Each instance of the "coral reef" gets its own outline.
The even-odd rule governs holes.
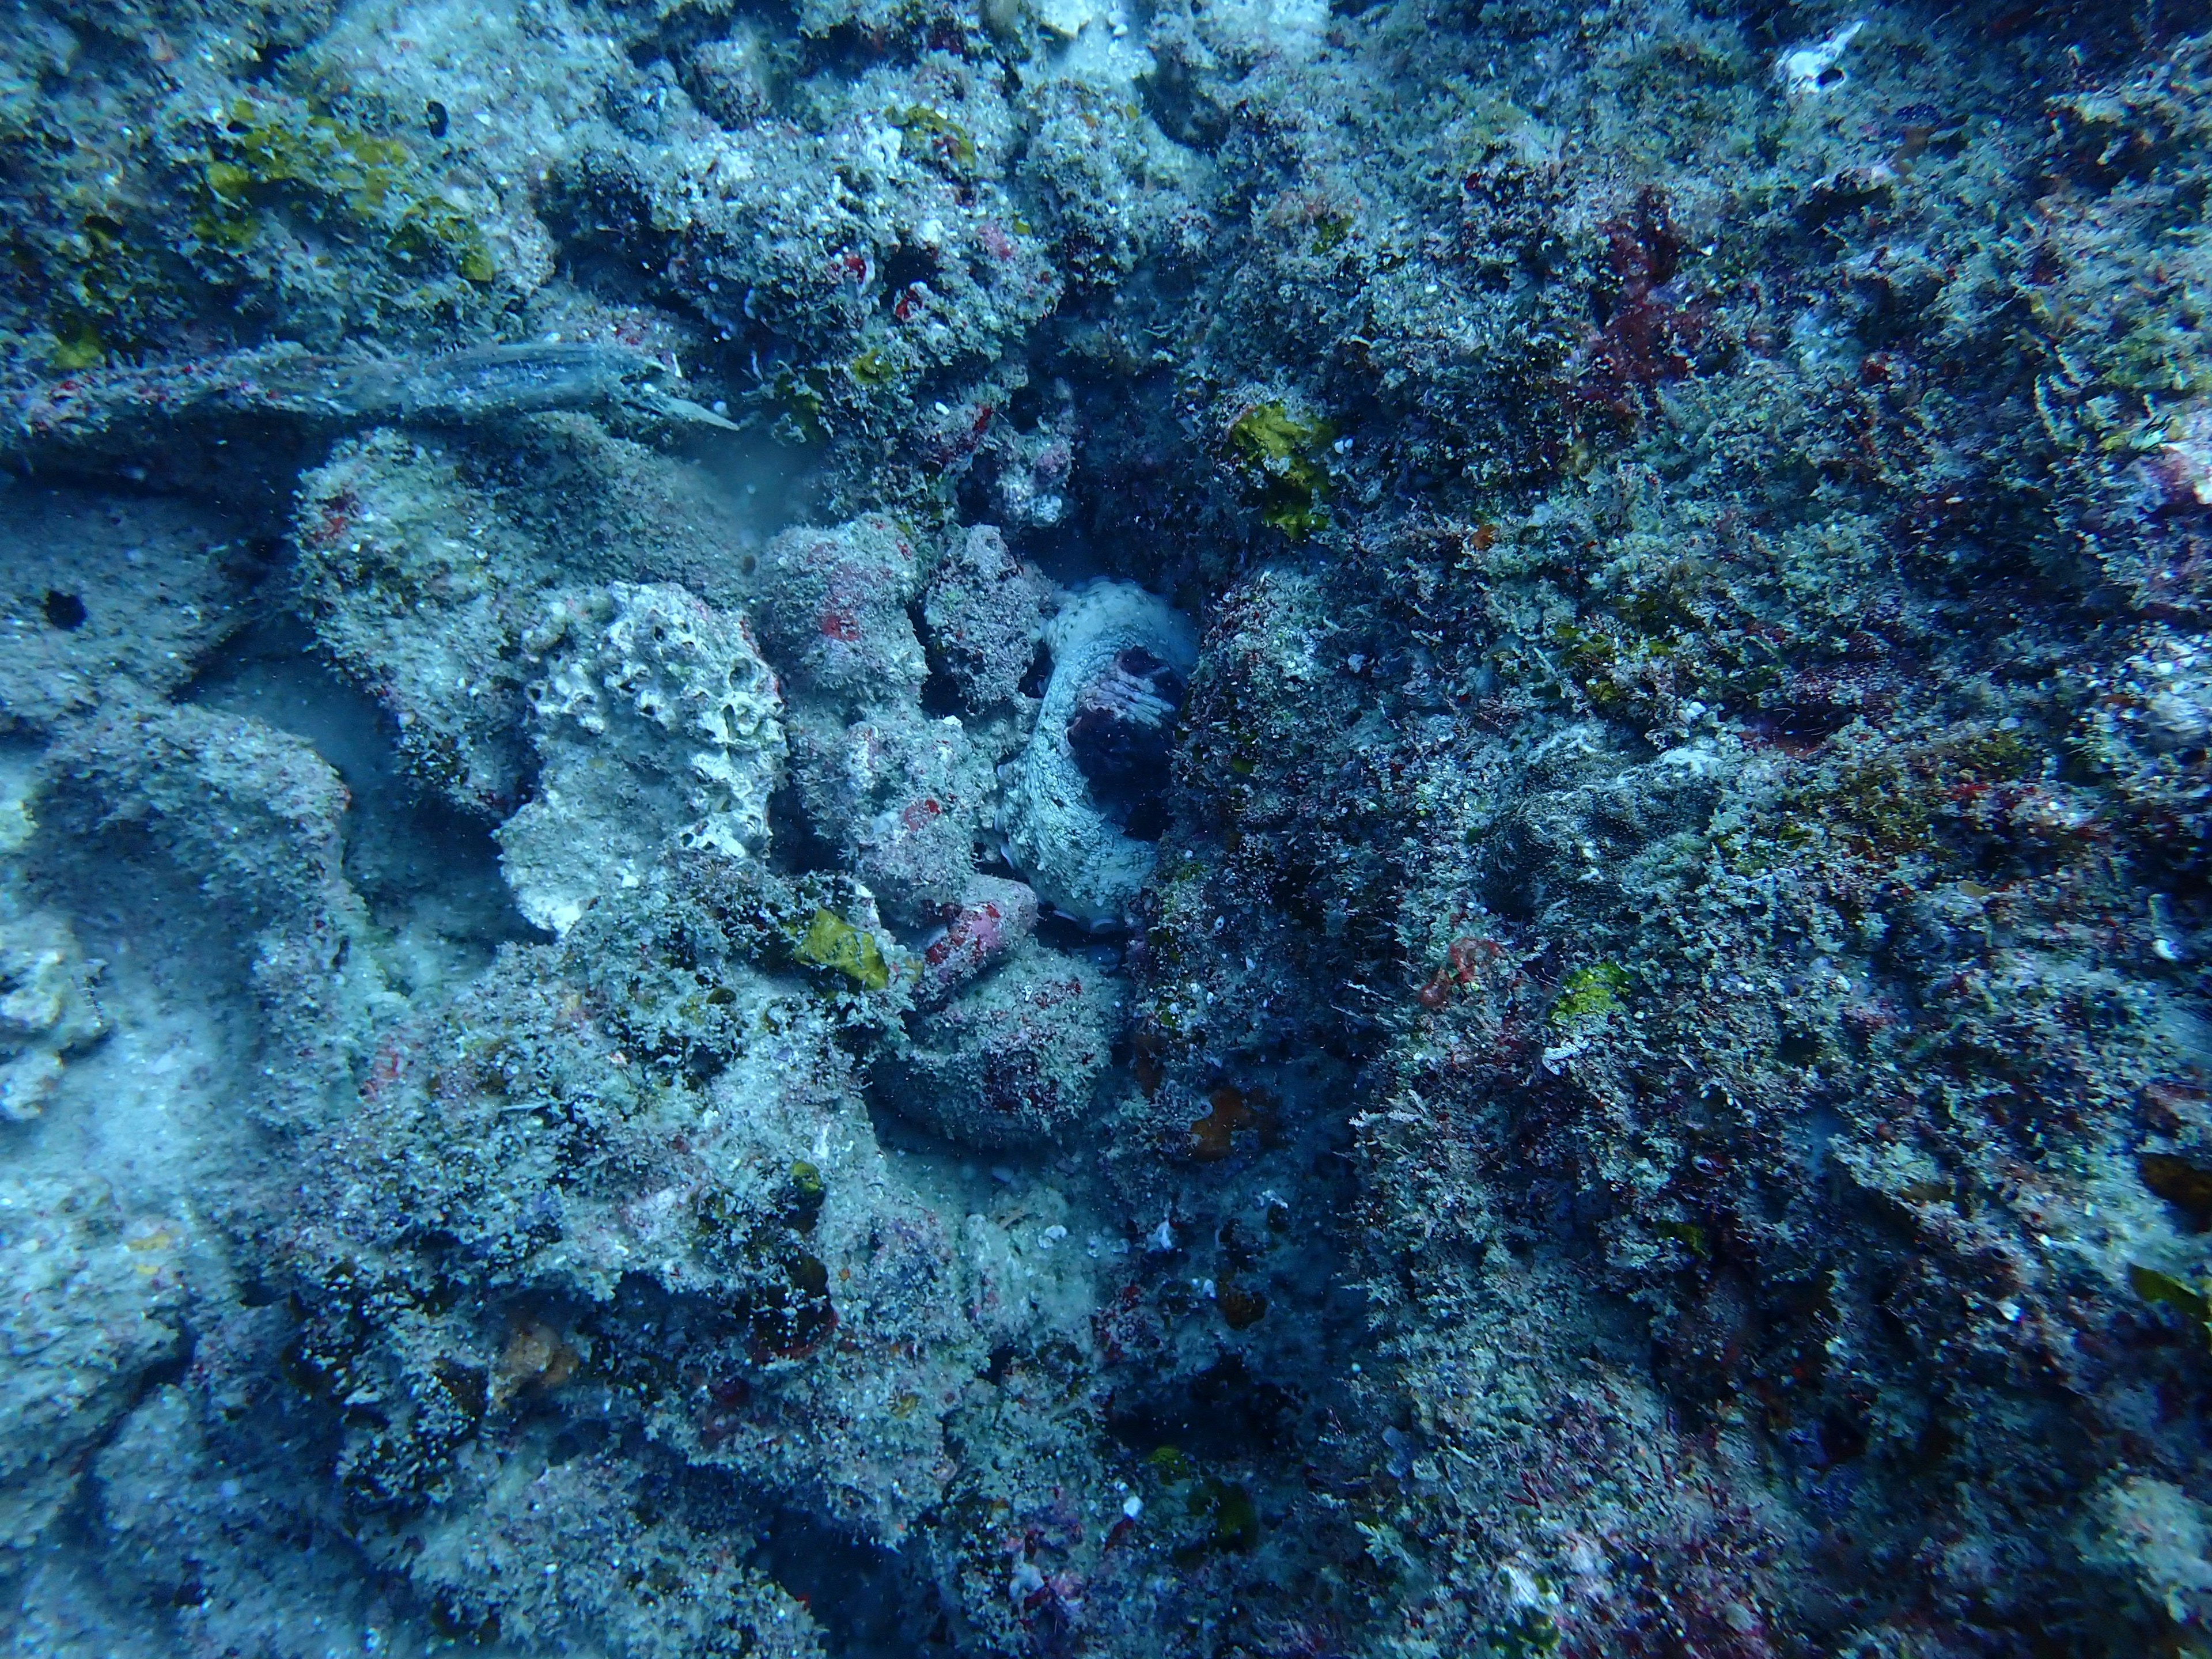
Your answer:
[[[59,1659],[445,1654],[1095,1659],[2191,1656],[2212,1647],[2212,559],[2207,27],[2201,7],[1452,3],[595,0],[27,0],[0,22],[0,1647]]]

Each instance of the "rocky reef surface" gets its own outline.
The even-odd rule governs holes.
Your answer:
[[[2203,3],[1792,0],[20,0],[0,28],[0,1652],[48,1659],[1006,1657],[1010,1659],[1947,1659],[2212,1654],[2212,15]]]

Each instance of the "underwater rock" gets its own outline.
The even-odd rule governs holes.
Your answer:
[[[1050,587],[1033,568],[1015,558],[994,526],[976,526],[944,557],[924,595],[923,618],[930,643],[969,711],[980,714],[1015,701],[1032,663],[1046,615]]]
[[[975,844],[987,827],[993,793],[992,756],[977,749],[957,718],[931,719],[915,707],[893,704],[869,710],[866,717],[846,726],[814,712],[792,720],[792,772],[805,811],[821,838],[839,848],[852,871],[876,893],[894,918],[910,927],[931,925],[957,901],[973,877]]]
[[[683,81],[696,104],[719,125],[733,131],[744,129],[772,115],[774,97],[768,45],[754,33],[741,27],[725,39],[703,41],[684,58]]]
[[[5,651],[0,651],[0,727],[48,728],[62,719],[95,708],[123,685],[168,694],[187,682],[202,656],[240,625],[251,560],[237,525],[195,504],[157,498],[131,498],[19,483],[0,490],[0,626],[7,629]]]
[[[350,1062],[389,993],[371,951],[352,948],[368,934],[368,910],[343,869],[348,791],[336,772],[305,740],[258,720],[193,705],[170,707],[117,702],[69,733],[50,751],[40,818],[57,832],[56,869],[81,880],[113,857],[131,872],[131,885],[164,906],[186,893],[201,897],[221,921],[216,935],[248,975],[266,1030],[263,1075],[276,1092],[255,1099],[257,1109],[295,1125],[351,1091]]]
[[[777,781],[784,749],[779,690],[742,617],[711,609],[680,586],[616,583],[599,592],[556,599],[543,624],[524,642],[547,671],[529,690],[532,739],[541,763],[538,794],[500,827],[502,866],[522,913],[536,925],[562,933],[610,884],[633,885],[663,848],[672,844],[742,856],[760,853],[768,843],[767,803]]]
[[[859,1000],[789,969],[807,957],[796,932],[810,901],[845,902],[818,877],[789,888],[755,860],[680,851],[594,907],[561,945],[512,950],[464,996],[393,1028],[371,1063],[360,1112],[308,1147],[303,1176],[314,1196],[284,1243],[309,1316],[302,1364],[392,1402],[348,1423],[340,1472],[350,1504],[404,1512],[439,1492],[459,1551],[475,1513],[503,1526],[501,1455],[529,1459],[534,1423],[559,1414],[612,1449],[635,1431],[708,1476],[718,1471],[858,1534],[893,1545],[939,1497],[948,1470],[942,1410],[981,1361],[957,1240],[877,1143],[846,1052]],[[351,1287],[374,1279],[385,1303],[372,1322],[350,1317]],[[461,1583],[465,1555],[446,1553],[435,1571]],[[445,1218],[434,1237],[418,1224],[430,1209]],[[587,1525],[584,1510],[547,1524]],[[415,1570],[396,1540],[393,1564]]]
[[[2205,836],[2212,828],[2212,641],[2203,635],[2153,627],[2141,632],[2134,653],[2091,679],[2094,696],[2081,722],[2082,749],[2132,807],[2153,823],[2171,831],[2173,854],[2189,863],[2203,859]]]
[[[1080,594],[1054,619],[1046,636],[1054,665],[1028,748],[1005,769],[1001,823],[1011,859],[1045,903],[1097,930],[1127,923],[1133,901],[1152,872],[1176,714],[1196,653],[1195,635],[1188,620],[1134,583],[1103,582]]]
[[[108,1029],[91,990],[100,964],[87,963],[64,917],[53,913],[36,913],[0,921],[0,1118],[19,1121],[36,1116],[59,1081],[66,1055],[96,1041]]]
[[[787,674],[793,705],[791,775],[813,834],[839,852],[902,926],[927,928],[944,917],[974,874],[976,842],[988,831],[997,762],[1006,751],[1011,714],[973,721],[924,713],[922,697],[928,665],[908,611],[921,592],[925,562],[913,539],[886,519],[870,516],[831,531],[806,528],[783,532],[766,551],[759,607],[766,644]],[[965,544],[948,562],[951,573],[933,595],[995,582],[969,556],[989,562],[995,535]],[[1033,625],[1036,597],[1027,594],[1032,620],[973,617],[963,601],[948,601],[975,623],[979,650],[988,629]],[[1028,660],[1018,642],[997,653]]]
[[[2114,1480],[2097,1493],[2093,1507],[2094,1521],[2085,1530],[2085,1556],[2126,1582],[2179,1627],[2203,1628],[2212,1617],[2212,1510],[2171,1482],[2136,1474]]]
[[[439,443],[386,428],[340,442],[325,465],[303,476],[293,521],[296,588],[324,650],[382,704],[394,722],[398,749],[416,777],[467,811],[503,817],[520,799],[526,755],[522,729],[524,664],[516,642],[538,616],[550,561],[463,471],[460,458]]]
[[[1088,963],[1025,941],[998,968],[955,997],[948,1006],[913,1023],[911,1048],[884,1066],[878,1091],[891,1109],[963,1144],[988,1148],[1033,1146],[1057,1139],[1094,1112],[1120,1021],[1120,999],[1113,985]]]
[[[43,1410],[140,1305],[110,1223],[191,1195],[189,1364],[114,1363],[115,1407],[0,1420],[0,1501],[69,1499],[37,1550],[1,1560],[13,1650],[76,1659],[170,1654],[790,1654],[1030,1659],[1417,1654],[1984,1656],[2194,1651],[2212,1624],[2205,1284],[2212,1261],[2212,239],[2203,235],[2212,37],[2181,7],[1864,8],[1613,3],[843,0],[466,9],[438,0],[70,0],[0,16],[2,427],[0,532],[31,525],[0,595],[0,918],[57,914],[98,957],[107,1037],[6,1140],[11,1180],[66,1199],[94,1174],[126,1195],[70,1241],[0,1206],[14,1401]],[[223,640],[249,616],[252,653],[316,651],[379,700],[428,800],[293,739]],[[580,914],[556,944],[514,940],[488,828],[504,818],[517,884]],[[71,972],[32,946],[22,1053],[68,1028]],[[734,665],[760,719],[745,742],[698,730]],[[64,469],[96,505],[64,536],[35,504]],[[792,785],[760,846],[781,723]],[[499,915],[447,962],[465,896]],[[1062,596],[1025,563],[1117,580]],[[309,1074],[316,1111],[265,1109]]]
[[[757,535],[695,469],[613,434],[589,413],[544,412],[495,442],[386,427],[339,441],[325,464],[304,473],[291,517],[295,589],[325,651],[390,713],[399,749],[416,778],[471,814],[501,819],[520,803],[528,759],[524,684],[533,670],[521,640],[541,619],[551,589],[613,581],[679,583],[715,607],[736,603]]]
[[[233,931],[245,927],[343,928],[358,917],[360,903],[343,875],[342,822],[349,796],[338,776],[306,742],[258,720],[195,706],[131,706],[116,708],[74,731],[51,752],[49,787],[41,813],[60,830],[85,836],[126,828],[143,833],[178,871],[228,909]]]
[[[281,1306],[230,1310],[212,1327],[195,1322],[188,1382],[142,1382],[138,1402],[91,1460],[85,1519],[105,1534],[116,1554],[117,1571],[105,1584],[111,1594],[155,1607],[178,1607],[175,1651],[198,1655],[228,1652],[307,1653],[328,1644],[332,1630],[374,1625],[375,1593],[363,1583],[369,1565],[331,1523],[318,1455],[324,1450],[303,1418],[312,1408],[307,1395],[271,1374],[292,1327]],[[355,1569],[333,1575],[333,1558]]]
[[[498,1630],[503,1638],[548,1648],[573,1644],[581,1631],[601,1635],[600,1651],[645,1659],[819,1659],[823,1649],[818,1629],[804,1606],[757,1571],[736,1560],[718,1530],[647,1498],[643,1473],[611,1449],[554,1464],[532,1480],[500,1482],[481,1504],[447,1513],[425,1533],[425,1547],[407,1568],[410,1580],[468,1627]],[[665,1593],[639,1597],[633,1587],[647,1576]]]
[[[798,692],[814,693],[848,711],[870,704],[907,702],[917,698],[927,675],[927,662],[907,611],[919,590],[924,569],[913,540],[885,518],[872,514],[828,531],[808,527],[791,529],[776,537],[763,556],[763,589],[758,614],[764,643]]]
[[[1035,933],[1039,906],[1034,891],[1022,884],[978,875],[963,889],[957,906],[938,934],[922,946],[923,975],[915,993],[918,1004],[939,1006],[976,977],[999,964]]]
[[[73,1496],[88,1457],[134,1402],[145,1372],[178,1352],[181,1287],[176,1273],[177,1237],[167,1225],[128,1221],[101,1176],[88,1174],[74,1180],[48,1176],[0,1178],[0,1349],[9,1363],[0,1370],[0,1562],[33,1546]]]
[[[573,137],[544,192],[549,222],[571,252],[641,276],[647,288],[719,337],[757,348],[757,411],[784,441],[829,447],[841,479],[820,497],[840,514],[907,495],[897,479],[924,489],[966,471],[1023,359],[1019,342],[1054,308],[1063,289],[1055,258],[1025,218],[1006,164],[1027,136],[997,66],[931,47],[917,59],[886,58],[846,76],[806,73],[799,119],[787,107],[738,133],[714,127],[672,76]],[[920,13],[872,4],[894,37],[974,40],[974,21],[921,24]],[[689,77],[713,109],[733,117],[750,99],[696,74]],[[833,205],[819,197],[821,180],[850,181]],[[803,25],[809,39],[829,39],[839,19]],[[780,46],[770,60],[778,76],[789,75]]]

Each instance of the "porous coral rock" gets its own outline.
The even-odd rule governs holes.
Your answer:
[[[759,538],[698,471],[609,430],[592,416],[556,406],[493,443],[383,428],[339,441],[325,464],[305,475],[293,517],[296,590],[324,650],[391,714],[403,757],[417,777],[468,812],[498,817],[519,803],[529,761],[523,685],[532,666],[522,644],[558,586],[611,581],[679,583],[717,607],[740,598],[738,571]],[[532,376],[562,377],[561,361],[517,364],[505,392],[520,396]],[[634,353],[582,351],[585,362],[638,361]]]
[[[526,642],[545,671],[529,688],[532,739],[540,760],[538,793],[500,827],[503,868],[526,917],[561,933],[610,885],[634,885],[659,852],[670,844],[745,857],[766,848],[768,803],[779,775],[784,746],[779,690],[741,616],[714,610],[679,586],[616,583],[601,591],[557,597]]]
[[[1155,860],[1152,844],[1131,836],[1103,802],[1078,747],[1091,727],[1115,772],[1128,749],[1116,737],[1150,737],[1158,742],[1152,777],[1129,778],[1127,786],[1157,791],[1180,697],[1180,682],[1196,662],[1197,640],[1189,622],[1156,597],[1130,582],[1101,582],[1074,598],[1054,618],[1046,635],[1054,665],[1029,744],[1002,772],[1005,798],[1000,817],[1010,858],[1044,902],[1096,929],[1124,924]],[[1173,676],[1177,688],[1174,704],[1158,695],[1160,670]]]

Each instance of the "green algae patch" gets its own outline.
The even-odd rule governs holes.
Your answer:
[[[496,264],[480,228],[429,180],[401,141],[345,125],[334,118],[242,96],[233,101],[200,168],[198,210],[191,223],[194,234],[209,249],[243,254],[260,238],[262,210],[282,204],[337,229],[380,238],[385,257],[407,268],[444,264],[473,284],[487,285],[496,276]]]
[[[165,235],[152,234],[140,209],[111,196],[82,214],[65,234],[42,246],[36,256],[49,284],[46,323],[52,342],[46,355],[50,368],[62,373],[75,373],[100,366],[128,353],[161,327],[192,309],[188,269],[177,258]]]
[[[768,387],[768,397],[781,411],[775,435],[795,445],[810,446],[825,441],[830,434],[826,415],[830,386],[826,376],[819,368],[799,369],[787,366],[779,369]]]
[[[1325,522],[1325,503],[1331,487],[1323,456],[1336,434],[1328,421],[1295,416],[1281,401],[1250,407],[1228,428],[1227,445],[1261,498],[1261,520],[1295,541],[1304,539]]]
[[[1562,1028],[1605,1018],[1617,1008],[1632,984],[1629,973],[1617,963],[1605,962],[1574,970],[1566,978],[1549,1016],[1553,1025]]]
[[[892,383],[896,379],[896,368],[876,349],[869,348],[860,352],[847,366],[847,372],[854,381],[865,388],[879,389]]]
[[[878,991],[889,987],[890,969],[874,938],[825,908],[817,908],[804,934],[793,947],[793,957],[807,965],[842,973],[864,990]]]
[[[1181,1483],[1194,1479],[1196,1472],[1189,1459],[1180,1449],[1171,1444],[1162,1444],[1147,1455],[1146,1463],[1161,1480],[1170,1484]]]
[[[58,318],[52,326],[55,343],[48,356],[49,363],[56,370],[75,372],[98,367],[107,359],[107,346],[95,324],[78,315]]]
[[[805,1358],[837,1328],[837,1314],[830,1296],[828,1266],[819,1258],[804,1250],[792,1254],[782,1262],[781,1280],[773,1279],[750,1299],[747,1310],[750,1352],[756,1363]]]
[[[2209,1298],[2205,1291],[2172,1275],[2140,1264],[2130,1264],[2127,1273],[2131,1288],[2144,1300],[2166,1305],[2205,1331],[2208,1341],[2212,1341],[2212,1298]]]
[[[1489,1650],[1501,1659],[1547,1659],[1559,1651],[1561,1638],[1558,1626],[1549,1613],[1539,1608],[1521,1608],[1506,1622],[1491,1627]]]
[[[1257,1507],[1249,1491],[1242,1486],[1209,1479],[1200,1481],[1188,1500],[1188,1508],[1206,1526],[1204,1546],[1225,1553],[1246,1553],[1260,1541],[1261,1526]]]
[[[1654,1224],[1654,1230],[1659,1236],[1680,1244],[1699,1260],[1709,1260],[1711,1255],[1710,1241],[1705,1228],[1698,1224],[1671,1220],[1661,1220]]]
[[[978,160],[972,137],[967,129],[937,110],[916,103],[900,109],[894,107],[885,111],[885,118],[920,150],[933,150],[962,173],[971,173]]]
[[[780,1218],[797,1232],[811,1232],[826,1200],[826,1184],[818,1168],[811,1162],[798,1159],[790,1165]]]

